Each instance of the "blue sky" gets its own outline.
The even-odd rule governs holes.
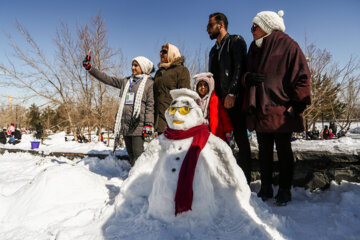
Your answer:
[[[360,26],[360,0],[305,0],[301,1],[281,0],[263,0],[251,1],[230,0],[218,1],[210,0],[156,1],[134,0],[130,1],[100,0],[73,1],[68,0],[56,1],[34,0],[30,1],[20,0],[0,0],[0,63],[6,63],[6,55],[12,55],[6,34],[12,34],[17,41],[18,34],[15,26],[17,20],[27,29],[38,44],[46,53],[51,55],[55,50],[53,40],[56,30],[61,20],[75,29],[76,24],[85,24],[100,11],[106,24],[110,46],[114,48],[120,48],[129,62],[134,56],[142,55],[151,59],[156,65],[159,61],[158,53],[162,44],[168,42],[176,44],[181,43],[188,49],[210,49],[214,43],[209,38],[206,32],[206,26],[209,14],[218,11],[226,14],[229,21],[228,31],[233,34],[241,34],[249,45],[252,40],[250,30],[252,18],[260,11],[269,10],[275,11],[284,10],[284,20],[287,33],[303,47],[306,34],[309,42],[313,43],[320,48],[325,48],[333,54],[334,59],[341,63],[346,61],[352,55],[360,56]],[[8,94],[17,95],[16,89],[9,89],[0,90],[0,97]],[[8,99],[0,98],[0,103]]]

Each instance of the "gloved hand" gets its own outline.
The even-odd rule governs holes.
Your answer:
[[[149,124],[145,124],[142,131],[142,136],[144,140],[144,141],[149,142],[153,139],[153,129],[151,125]]]
[[[286,110],[285,115],[287,115],[291,117],[295,117],[300,115],[304,110],[306,106],[307,105],[303,105],[299,103],[294,103],[293,106],[291,106]]]
[[[83,66],[86,70],[90,70],[91,68],[91,57],[90,55],[86,55],[86,56],[83,61]]]
[[[251,86],[257,86],[262,85],[260,84],[266,80],[266,76],[264,74],[258,73],[251,73],[251,72],[247,74],[245,78],[245,82],[246,86],[250,87]]]
[[[236,148],[235,147],[235,141],[233,136],[233,132],[229,133],[226,133],[226,140],[229,145],[231,148],[232,149]]]

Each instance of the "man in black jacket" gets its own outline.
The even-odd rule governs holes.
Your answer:
[[[237,159],[239,165],[245,173],[248,183],[251,181],[251,153],[249,141],[247,134],[245,113],[241,112],[241,107],[244,97],[244,88],[240,85],[240,81],[245,71],[246,62],[245,64],[247,48],[246,43],[241,35],[230,35],[227,31],[228,21],[226,16],[222,13],[214,13],[209,16],[207,31],[211,40],[216,39],[216,43],[211,50],[209,56],[209,71],[214,74],[215,86],[215,94],[221,98],[234,127],[234,135],[239,151],[239,157]]]

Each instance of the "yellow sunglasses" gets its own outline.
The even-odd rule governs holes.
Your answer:
[[[189,106],[185,106],[183,107],[169,107],[169,109],[168,110],[170,115],[174,115],[176,112],[177,109],[181,115],[185,115],[189,113],[192,108],[188,107]]]

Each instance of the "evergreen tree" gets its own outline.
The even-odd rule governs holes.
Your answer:
[[[38,106],[35,105],[37,104],[32,104],[29,109],[27,115],[27,123],[31,130],[32,130],[36,129],[36,125],[41,121],[40,116],[40,110]]]

